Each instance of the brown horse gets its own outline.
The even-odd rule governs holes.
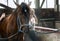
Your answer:
[[[30,12],[32,12],[30,7],[28,6],[31,4],[21,3],[21,5],[19,5],[16,3],[15,3],[17,6],[16,10],[12,12],[11,13],[10,15],[5,18],[1,23],[0,21],[0,33],[2,38],[0,38],[1,39],[11,41],[24,41],[23,35],[24,37],[23,31],[24,33],[26,26],[28,29],[29,21],[31,18],[33,14],[34,16],[34,14]]]

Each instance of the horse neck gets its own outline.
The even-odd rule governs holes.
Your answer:
[[[8,30],[9,28],[14,28],[15,30],[16,27],[16,23],[17,25],[16,20],[17,22],[16,17],[18,17],[14,14],[16,13],[12,13],[7,19],[8,22],[7,25]],[[11,27],[11,26],[12,26],[13,27]]]
[[[12,13],[11,15],[10,13],[10,15],[6,17],[6,21],[12,21],[14,17],[15,19],[16,15]]]

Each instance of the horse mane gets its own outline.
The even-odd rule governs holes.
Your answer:
[[[30,13],[31,13],[30,16],[30,21],[28,21],[34,24],[38,24],[38,19],[35,13],[35,11],[32,7]],[[34,21],[33,22],[33,20],[34,20]]]

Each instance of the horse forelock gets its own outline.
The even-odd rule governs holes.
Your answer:
[[[23,14],[27,17],[28,13],[29,15],[29,10],[30,8],[29,7],[26,3],[22,2],[21,5],[22,10]]]

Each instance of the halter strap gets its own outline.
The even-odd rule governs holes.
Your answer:
[[[17,17],[17,20],[18,32],[22,32],[21,27],[21,21],[19,17],[19,14]]]
[[[21,20],[18,14],[17,20],[18,30],[18,32],[24,32],[21,30],[22,26],[28,26],[31,27],[31,25],[29,24],[22,24],[24,25],[21,24]]]

